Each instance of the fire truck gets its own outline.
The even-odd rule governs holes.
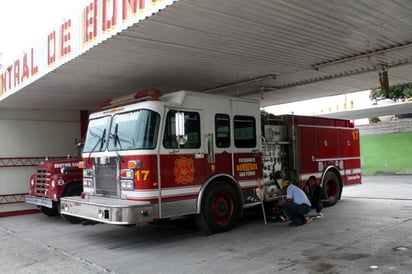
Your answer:
[[[46,159],[36,166],[36,173],[32,174],[30,178],[30,194],[25,196],[25,202],[39,207],[41,212],[48,216],[58,216],[60,211],[60,198],[64,196],[80,196],[83,190],[82,183],[83,170],[78,167],[78,164],[81,158],[68,156],[67,158],[62,158]],[[81,221],[79,218],[71,216],[62,216],[63,218],[72,223],[78,223]]]
[[[61,199],[61,214],[103,223],[122,225],[133,225],[187,215],[194,216],[200,230],[207,234],[228,231],[242,215],[245,208],[278,199],[285,196],[280,190],[278,178],[285,178],[302,187],[311,175],[315,176],[323,188],[326,204],[333,205],[340,199],[343,185],[361,184],[359,133],[352,122],[347,120],[291,115],[276,116],[270,115],[261,115],[259,100],[227,97],[188,91],[180,91],[162,95],[158,90],[148,90],[102,103],[103,109],[90,115],[89,122],[82,160],[79,165],[83,170],[83,192],[81,197],[65,197]]]

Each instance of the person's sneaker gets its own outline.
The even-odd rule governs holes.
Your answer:
[[[321,212],[317,213],[316,219],[317,218],[324,218],[324,214]]]

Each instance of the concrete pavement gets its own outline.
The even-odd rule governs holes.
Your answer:
[[[189,219],[174,220],[165,224],[147,225],[139,227],[120,227],[102,224],[92,225],[74,225],[67,223],[60,218],[52,218],[39,214],[0,218],[0,273],[261,273],[411,273],[412,265],[412,237],[410,232],[412,216],[412,176],[365,176],[363,185],[345,188],[342,199],[336,206],[324,209],[325,218],[315,220],[310,224],[299,227],[289,227],[286,223],[275,222],[264,225],[261,216],[250,213],[231,231],[206,237],[199,236],[193,222]]]

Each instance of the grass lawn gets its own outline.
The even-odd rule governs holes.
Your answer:
[[[362,136],[360,139],[362,166],[362,173],[365,175],[372,175],[378,172],[389,172],[412,173],[412,133],[396,133],[392,134],[374,135]]]

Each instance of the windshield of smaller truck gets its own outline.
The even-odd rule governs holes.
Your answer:
[[[142,109],[118,114],[113,116],[113,121],[112,121],[109,135],[108,150],[111,151],[125,150],[146,149],[152,149],[156,148],[160,121],[160,115],[153,111]]]
[[[106,117],[102,117],[95,119],[90,120],[89,123],[86,137],[86,141],[84,145],[83,152],[90,152],[103,151],[105,148],[107,133],[110,121],[111,116],[104,116]]]

